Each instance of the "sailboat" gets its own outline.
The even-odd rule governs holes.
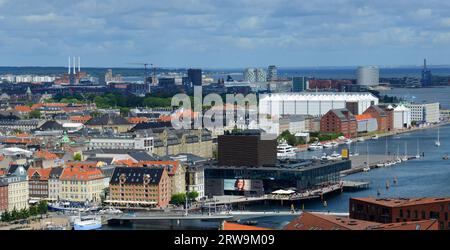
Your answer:
[[[363,171],[366,172],[370,171],[369,155],[369,150],[368,143],[365,145],[367,146],[366,159],[366,167],[363,168]]]
[[[417,153],[415,157],[417,159],[419,159],[421,157],[419,151],[419,139],[417,139]]]
[[[441,145],[440,140],[440,132],[439,134],[440,131],[438,126],[437,140],[435,142],[435,146],[439,147]]]
[[[403,158],[402,157],[402,161],[407,161],[408,160],[407,151],[407,143],[405,140],[405,154]]]

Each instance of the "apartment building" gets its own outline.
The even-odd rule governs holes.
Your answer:
[[[81,202],[89,201],[90,202],[99,203],[101,200],[100,196],[103,191],[104,187],[104,177],[100,169],[96,167],[80,165],[72,165],[64,169],[60,177],[61,185],[60,199],[65,200]]]

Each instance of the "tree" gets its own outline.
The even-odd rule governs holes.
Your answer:
[[[73,160],[76,161],[81,161],[82,160],[82,156],[81,153],[75,153],[73,157]]]
[[[47,201],[43,200],[41,200],[38,204],[38,210],[39,214],[46,214],[48,210],[48,208]]]
[[[38,215],[38,209],[36,205],[34,205],[30,207],[29,212],[30,216],[34,216]]]
[[[125,117],[126,115],[127,117],[130,111],[130,108],[125,107],[121,107],[120,110],[120,115]]]
[[[1,216],[1,221],[3,222],[7,222],[11,221],[11,214],[7,211],[5,211]]]
[[[177,205],[184,204],[186,200],[186,194],[184,193],[180,193],[172,195],[171,200],[172,203]]]
[[[19,213],[16,209],[15,206],[11,212],[11,221],[13,221],[19,219]]]
[[[190,201],[194,201],[199,195],[200,194],[196,191],[191,191],[193,192],[189,192],[188,191],[187,196]]]
[[[29,217],[30,215],[28,209],[24,208],[20,210],[19,214],[19,218],[21,219],[25,219]]]
[[[280,140],[284,140],[289,144],[294,146],[298,145],[298,142],[296,137],[287,130],[285,130],[279,135],[278,139]]]
[[[33,119],[37,119],[41,118],[41,112],[38,110],[34,110],[29,113],[29,118]]]

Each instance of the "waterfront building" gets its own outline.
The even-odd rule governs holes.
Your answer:
[[[358,125],[357,120],[353,114],[347,109],[343,108],[344,109],[333,109],[328,112],[323,116],[320,121],[320,132],[327,133],[342,133],[346,137],[351,138],[357,136],[358,129]]]
[[[293,77],[292,80],[292,92],[301,92],[306,90],[310,87],[308,87],[309,84],[307,78],[303,76],[304,77]]]
[[[4,180],[3,177],[0,176],[0,214],[8,210],[8,185],[7,181]]]
[[[61,185],[60,177],[64,169],[63,167],[55,167],[51,169],[48,180],[48,199],[51,200],[56,201],[54,200],[59,200],[60,194],[62,190]]]
[[[104,177],[100,169],[96,167],[83,165],[79,166],[75,164],[65,167],[60,177],[61,185],[60,199],[65,200],[80,202],[85,202],[87,201],[97,203],[101,202],[100,196],[104,189],[104,185],[103,181]]]
[[[410,109],[411,115],[411,121],[415,121],[421,123],[435,123],[439,122],[440,117],[440,113],[439,108],[440,106],[438,102],[434,103],[412,103],[404,105],[409,109]]]
[[[405,106],[401,104],[400,104],[393,109],[393,128],[396,129],[401,129],[410,128],[411,126],[411,110]]]
[[[361,220],[345,217],[347,216],[341,216],[318,213],[304,212],[293,220],[282,229],[285,230],[438,230],[438,224],[436,220],[421,220],[412,222],[390,223],[385,224],[371,221]]]
[[[29,191],[28,178],[27,171],[25,167],[21,165],[11,165],[8,169],[8,173],[3,177],[3,181],[8,184],[8,211],[12,211],[13,209],[20,210],[25,208],[26,210],[29,206],[28,202],[29,198]]]
[[[50,168],[42,169],[38,169],[29,167],[28,171],[29,187],[29,195],[30,199],[43,199],[48,198],[48,182],[51,170]]]
[[[379,71],[378,67],[374,66],[362,66],[357,68],[357,84],[359,85],[370,86],[374,86],[379,85]]]
[[[85,124],[87,128],[96,129],[103,131],[111,130],[115,133],[121,133],[129,131],[135,124],[132,124],[129,122],[124,118],[119,115],[115,114],[104,114],[104,115],[97,117],[91,119],[85,123]]]
[[[275,164],[277,160],[277,153],[276,149],[277,145],[276,136],[272,135],[264,135],[261,130],[246,130],[242,131],[228,132],[223,135],[218,136],[218,164],[221,166],[259,166]]]
[[[432,77],[431,70],[427,68],[426,59],[424,59],[424,63],[421,75],[421,80],[420,80],[422,87],[427,87],[432,85]]]
[[[171,198],[170,181],[169,177],[165,168],[130,167],[116,167],[110,181],[109,191],[110,197],[106,202],[113,205],[126,206],[166,207],[169,203]]]
[[[278,79],[278,74],[277,67],[275,65],[272,65],[268,66],[267,82],[268,81],[274,81]]]
[[[194,69],[190,68],[192,69],[188,69],[188,81],[191,85],[192,86],[202,86],[202,70],[200,69]]]
[[[373,132],[378,130],[378,126],[377,119],[373,118],[370,114],[363,114],[361,115],[356,115],[355,117],[357,121],[357,132],[360,133],[366,133]]]
[[[260,68],[259,68],[255,70],[256,82],[266,82],[267,80],[267,74],[265,70]]]
[[[392,122],[393,120],[393,115],[392,108],[389,108],[385,106],[377,105],[372,105],[362,114],[369,115],[376,119],[377,123],[378,131],[383,132],[389,131],[392,130],[393,126]]]
[[[142,133],[138,133],[134,135],[98,136],[90,139],[89,141],[88,150],[103,149],[140,149],[145,150],[149,152],[153,152],[154,146],[154,140],[153,136],[149,136]]]
[[[242,195],[249,196],[269,194],[276,190],[294,188],[299,191],[303,191],[330,185],[340,183],[340,172],[351,168],[351,162],[348,160],[330,161],[310,160],[292,160],[288,162],[277,161],[275,164],[269,164],[257,167],[248,165],[244,166],[231,165],[225,166],[211,162],[204,165],[205,169],[205,195]],[[247,158],[255,158],[250,153]]]
[[[337,109],[346,108],[354,114],[361,114],[370,106],[378,104],[378,98],[372,94],[367,92],[356,93],[332,92],[302,92],[298,93],[286,93],[264,94],[260,95],[259,106],[259,114],[268,114],[276,116],[285,115],[309,115],[317,117],[323,115],[332,109]]]
[[[244,81],[249,82],[249,83],[256,82],[256,76],[255,69],[253,68],[246,68],[244,71]]]
[[[306,117],[301,115],[286,115],[274,120],[267,120],[263,119],[260,121],[259,128],[263,129],[267,133],[275,134],[277,136],[287,130],[292,134],[300,133],[306,131]]]
[[[350,218],[385,223],[389,223],[404,222],[426,220],[438,220],[440,230],[446,230],[450,229],[449,212],[450,214],[450,198],[433,198],[429,197],[421,198],[382,198],[382,199],[367,197],[369,198],[350,198]]]

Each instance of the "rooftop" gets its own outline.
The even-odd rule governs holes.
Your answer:
[[[363,201],[364,202],[376,204],[388,207],[400,207],[407,206],[420,205],[434,203],[446,202],[450,202],[450,197],[440,197],[432,198],[434,197],[414,198],[381,198],[365,197],[363,198],[351,198],[351,200]]]

